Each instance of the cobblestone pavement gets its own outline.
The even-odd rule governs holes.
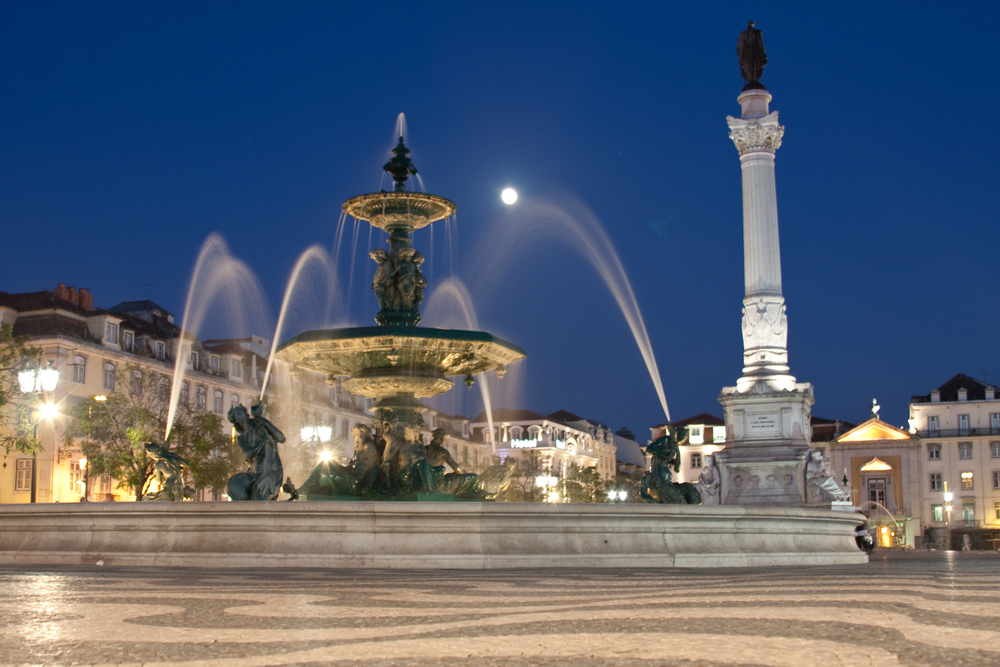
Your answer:
[[[121,664],[259,667],[274,665],[558,665],[1000,665],[1000,553],[912,552],[876,554],[869,564],[857,566],[710,570],[569,570],[561,569],[490,571],[282,570],[227,570],[25,566],[0,568],[0,664]]]

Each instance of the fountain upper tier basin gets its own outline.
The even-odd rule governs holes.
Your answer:
[[[378,398],[400,393],[411,393],[418,397],[428,397],[447,392],[454,384],[448,377],[475,375],[492,370],[502,374],[507,364],[523,359],[527,355],[523,349],[485,332],[402,326],[377,326],[323,330],[306,332],[280,345],[275,357],[295,367],[325,374],[329,380],[348,375],[343,385],[349,392],[372,398]]]
[[[343,205],[343,210],[356,219],[366,221],[372,225],[388,232],[398,229],[410,232],[452,215],[457,211],[455,203],[443,197],[425,193],[402,191],[383,192],[360,195],[347,200]]]

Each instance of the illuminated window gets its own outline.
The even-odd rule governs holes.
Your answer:
[[[693,453],[691,456],[691,468],[702,468],[702,457],[701,453]]]
[[[105,332],[105,342],[111,344],[118,344],[118,333],[119,329],[117,324],[110,323],[106,323]]]
[[[82,493],[82,471],[79,461],[69,461],[69,491],[73,493]]]
[[[721,443],[725,442],[726,437],[725,432],[725,426],[714,426],[713,429],[713,443]]]
[[[72,375],[74,383],[85,384],[86,372],[86,359],[82,356],[74,356],[73,369]]]
[[[111,363],[105,363],[103,367],[103,388],[112,392],[115,388],[115,366]]]
[[[971,522],[975,521],[975,503],[963,503],[963,520],[967,522]]]
[[[928,431],[929,435],[933,437],[938,435],[938,416],[929,416],[928,419]]]
[[[995,517],[996,519],[1000,520],[1000,503],[994,503],[994,507]]]
[[[961,489],[965,490],[969,490],[973,489],[973,473],[968,471],[961,473]]]
[[[930,473],[930,491],[942,491],[942,477],[941,473]]]
[[[869,479],[867,484],[868,488],[869,501],[873,503],[884,505],[886,500],[886,478],[872,478],[874,479]]]
[[[16,462],[15,487],[15,491],[26,491],[30,490],[32,459],[18,459]]]
[[[944,509],[942,505],[938,504],[936,505],[932,505],[932,521],[936,522],[940,522],[944,521]]]
[[[698,425],[696,426],[691,426],[689,429],[689,444],[704,444],[703,426]]]
[[[972,443],[959,443],[959,459],[972,459]]]
[[[932,443],[927,445],[928,451],[928,460],[940,460],[941,456],[941,444]]]
[[[123,341],[122,346],[124,350],[128,351],[132,351],[134,346],[134,333],[126,330],[123,334]]]

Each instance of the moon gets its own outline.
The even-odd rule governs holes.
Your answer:
[[[501,194],[501,198],[504,203],[508,205],[512,205],[517,201],[518,197],[518,193],[512,188],[505,188]]]

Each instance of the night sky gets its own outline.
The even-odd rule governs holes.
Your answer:
[[[98,307],[148,296],[180,317],[195,257],[207,235],[217,231],[257,274],[275,321],[288,275],[300,253],[314,242],[332,250],[342,201],[378,189],[400,111],[406,114],[407,142],[426,189],[458,203],[457,233],[418,231],[415,243],[428,257],[429,290],[454,271],[471,289],[481,327],[527,349],[528,362],[509,378],[502,404],[547,413],[562,409],[644,436],[665,418],[625,319],[592,265],[541,221],[536,234],[507,238],[489,262],[497,227],[525,208],[558,204],[600,220],[633,283],[675,420],[705,411],[721,416],[719,388],[734,383],[741,371],[742,227],[740,168],[724,117],[739,114],[740,79],[734,43],[750,18],[762,29],[769,60],[763,78],[787,131],[775,161],[792,374],[815,385],[817,416],[860,422],[876,396],[888,421],[903,425],[910,395],[925,394],[959,372],[1000,384],[998,281],[1000,170],[991,117],[1000,109],[996,38],[1000,10],[995,3],[955,3],[929,11],[911,3],[828,5],[813,3],[314,3],[239,3],[7,3],[0,15],[0,225],[5,252],[0,271],[0,291],[50,290],[59,282],[91,289]],[[281,338],[329,319],[369,326],[375,313],[367,225],[359,231],[352,276],[353,227],[349,223],[337,262],[341,296],[302,297],[306,311]],[[458,387],[466,396],[441,406],[475,414],[477,393]],[[247,335],[216,318],[201,337]],[[498,196],[507,185],[520,191],[520,202],[508,210]]]

